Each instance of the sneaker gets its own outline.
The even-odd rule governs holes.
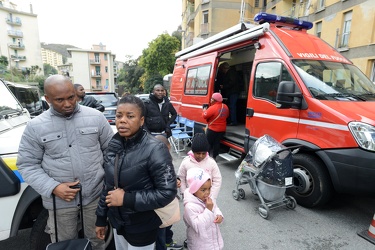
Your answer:
[[[176,243],[177,242],[171,242],[173,243],[166,244],[167,250],[182,250],[183,248],[183,246]]]
[[[183,241],[185,242],[183,243],[185,248],[187,248],[187,239]]]

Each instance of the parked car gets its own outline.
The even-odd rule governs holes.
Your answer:
[[[113,125],[115,124],[115,115],[117,107],[118,99],[118,95],[114,92],[86,92],[86,95],[91,95],[96,99],[105,107],[105,111],[103,113],[104,115],[107,119],[110,124]]]
[[[138,97],[143,101],[147,100],[148,98],[149,100],[149,94],[137,94],[134,96]]]

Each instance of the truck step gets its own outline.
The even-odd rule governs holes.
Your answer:
[[[226,160],[227,161],[232,161],[240,159],[242,154],[241,153],[241,152],[231,149],[229,149],[228,153],[224,153],[217,155],[220,157]]]

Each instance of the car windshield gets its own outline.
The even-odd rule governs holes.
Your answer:
[[[115,106],[117,105],[118,100],[115,95],[109,94],[94,94],[96,95],[91,95],[95,98],[99,101],[100,101],[101,104],[106,107]]]
[[[375,85],[355,66],[341,63],[315,60],[293,60],[293,64],[312,96],[317,99],[324,100],[334,100],[357,101],[375,101]]]
[[[8,119],[9,117],[21,115],[23,110],[22,106],[19,103],[7,88],[1,81],[0,83],[0,91],[1,95],[0,102],[0,120],[4,119]]]

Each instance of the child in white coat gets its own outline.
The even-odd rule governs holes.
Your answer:
[[[187,171],[187,179],[189,187],[184,191],[184,211],[183,218],[187,228],[187,246],[189,250],[203,250],[223,249],[224,245],[222,237],[220,232],[219,225],[223,220],[223,216],[220,210],[216,204],[216,199],[210,198],[211,182],[210,175],[200,168],[192,168]]]

